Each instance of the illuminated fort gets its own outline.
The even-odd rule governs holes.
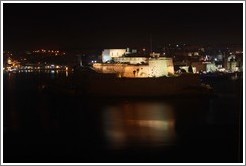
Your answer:
[[[102,63],[94,63],[93,66],[94,70],[95,70],[100,73],[115,73],[119,77],[139,78],[154,77],[170,76],[174,74],[174,67],[172,58],[162,57],[159,56],[161,55],[157,53],[153,53],[148,56],[149,57],[136,55],[136,51],[134,50],[133,49],[131,53],[128,49],[105,49],[102,53]]]

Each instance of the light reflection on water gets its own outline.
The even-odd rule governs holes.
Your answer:
[[[69,161],[88,162],[151,162],[167,163],[188,162],[236,162],[241,161],[239,151],[242,144],[239,131],[239,123],[242,127],[239,114],[240,109],[239,105],[243,101],[238,97],[224,96],[219,96],[213,99],[203,98],[166,98],[150,99],[143,98],[139,99],[133,98],[128,98],[126,103],[126,98],[88,98],[76,97],[68,95],[63,95],[44,92],[39,89],[53,78],[62,80],[66,80],[66,72],[59,72],[59,74],[47,72],[19,73],[12,72],[3,74],[4,82],[3,94],[4,96],[4,123],[3,127],[5,136],[4,143],[6,148],[4,152],[6,160],[19,163],[23,159],[29,159],[24,162],[51,161],[60,162],[67,157],[65,162]],[[239,84],[223,83],[216,85],[222,88],[226,86],[230,92],[235,87]],[[68,78],[73,78],[73,73],[69,72]]]
[[[104,132],[106,140],[110,147],[115,148],[125,148],[130,146],[132,147],[136,146],[145,147],[165,146],[174,144],[175,138],[175,120],[173,107],[172,107],[166,103],[158,102],[128,102],[115,106],[107,107],[103,112]]]

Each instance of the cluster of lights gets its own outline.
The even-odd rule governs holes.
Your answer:
[[[242,51],[236,51],[235,53],[237,54],[242,53],[244,52]]]
[[[2,68],[6,71],[10,71],[25,70],[44,70],[42,69],[47,70],[63,70],[67,71],[70,69],[66,66],[58,65],[50,64],[52,65],[46,65],[42,67],[43,66],[27,66],[15,65],[7,66],[6,68]]]
[[[185,46],[186,44],[185,43],[181,44],[170,44],[169,42],[168,46],[172,46],[170,45],[174,46],[175,45],[177,47],[181,46]]]
[[[66,66],[58,65],[50,64],[52,65],[47,65],[46,64],[45,69],[59,69],[63,70],[63,69],[67,70],[70,69]]]
[[[35,50],[32,52],[37,53],[49,53],[57,55],[64,55],[67,53],[63,52],[62,52],[58,50],[49,50],[42,49],[38,50]]]

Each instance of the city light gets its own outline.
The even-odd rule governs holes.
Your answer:
[[[78,163],[78,165],[99,163],[103,165],[120,164],[141,164],[159,165],[184,163],[190,165],[208,163],[222,164],[232,163],[240,165],[244,160],[244,151],[245,136],[244,132],[245,94],[241,91],[245,90],[245,56],[243,52],[245,43],[243,39],[245,28],[244,16],[245,2],[178,2],[151,1],[145,2],[99,2],[91,3],[85,2],[18,2],[12,1],[1,3],[3,25],[1,33],[3,44],[1,59],[2,69],[1,77],[2,139],[1,160],[3,164],[20,163],[29,165],[33,163]]]

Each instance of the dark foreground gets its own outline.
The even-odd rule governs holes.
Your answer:
[[[4,74],[4,89],[3,93],[4,105],[4,119],[3,134],[4,132],[3,162],[10,163],[20,162],[31,163],[49,162],[62,163],[152,163],[233,163],[242,162],[243,157],[242,152],[243,147],[242,140],[243,123],[242,110],[243,105],[242,101],[242,80],[214,79],[205,79],[205,81],[210,83],[215,89],[216,97],[185,97],[155,98],[93,98],[79,97],[62,94],[52,94],[44,93],[40,90],[45,83],[53,79],[60,79],[60,77],[67,77],[62,73],[58,74],[46,73],[13,73],[9,74]]]

